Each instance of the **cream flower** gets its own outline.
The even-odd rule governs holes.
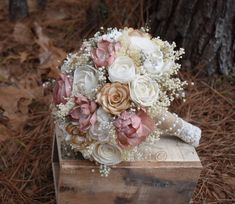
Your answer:
[[[80,66],[76,69],[74,73],[73,89],[73,93],[74,95],[81,94],[90,97],[94,96],[96,87],[97,87],[98,83],[98,77],[97,70],[92,67],[88,65],[83,65],[85,66]]]
[[[119,163],[122,161],[121,150],[119,147],[109,143],[104,143],[96,142],[92,154],[93,159],[99,163],[101,164],[108,165],[114,165]]]
[[[149,35],[138,34],[138,32],[136,31],[131,31],[135,34],[129,34],[130,44],[130,49],[136,49],[140,51],[144,54],[145,57],[143,65],[144,69],[149,73],[157,76],[162,74],[166,72],[172,67],[173,63],[171,62],[164,62],[163,58],[163,54],[161,50],[159,45],[155,42],[156,40],[155,38],[153,41]]]
[[[145,75],[141,76],[142,75],[137,75],[133,81],[129,84],[130,90],[130,95],[132,100],[137,103],[143,106],[151,106],[158,100],[159,90],[157,83],[149,77]]]
[[[160,52],[160,48],[158,51],[157,49],[154,53],[146,54],[146,58],[143,64],[143,68],[149,73],[152,75],[150,76],[159,76],[164,73],[168,71],[173,65],[173,62],[170,61],[166,62],[163,61],[163,55],[161,51]]]
[[[126,56],[119,56],[119,57],[115,59],[114,63],[110,66],[108,70],[109,78],[110,81],[113,82],[127,83],[134,79],[135,75],[135,67],[133,62],[132,59]]]
[[[135,49],[139,50],[145,53],[152,53],[159,49],[159,48],[150,38],[150,37],[133,36],[130,36],[130,44],[131,42],[130,46]]]
[[[93,139],[100,141],[105,141],[109,140],[110,123],[112,119],[111,115],[108,113],[104,111],[102,107],[98,107],[100,108],[96,111],[96,123],[92,126],[90,127],[89,132],[89,136]]]

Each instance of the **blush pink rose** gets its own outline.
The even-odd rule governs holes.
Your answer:
[[[71,95],[72,87],[72,78],[71,78],[64,74],[60,74],[60,78],[56,81],[56,83],[54,87],[53,94],[53,100],[54,104],[65,104],[67,102],[66,98],[67,98]]]
[[[69,115],[73,125],[77,125],[78,127],[81,132],[86,132],[90,127],[90,126],[95,124],[96,120],[96,110],[97,106],[95,102],[93,101],[88,100],[87,98],[81,95],[77,97],[75,97],[75,107],[71,110]]]
[[[120,48],[120,43],[118,42],[116,43],[110,42],[106,40],[102,40],[97,43],[97,48],[93,49],[91,53],[91,56],[96,67],[102,67],[102,66],[106,67],[112,64],[116,57],[116,53]]]
[[[143,142],[147,137],[149,134],[153,132],[155,128],[155,124],[153,120],[142,110],[140,110],[137,114],[133,112],[129,112],[125,111],[115,120],[114,124],[115,128],[116,126],[117,140],[120,146],[124,148],[126,147],[133,146],[131,147],[136,146]]]

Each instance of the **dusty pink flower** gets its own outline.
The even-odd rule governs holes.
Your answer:
[[[115,128],[116,126],[117,140],[118,142],[121,147],[136,146],[143,142],[147,137],[150,133],[154,131],[155,127],[154,121],[142,110],[140,110],[137,114],[133,112],[129,112],[125,111],[118,117],[114,123]]]
[[[72,78],[71,78],[64,74],[60,74],[60,77],[56,82],[53,92],[53,98],[54,104],[60,104],[60,103],[64,104],[68,101],[65,99],[71,95],[72,87]]]
[[[97,48],[93,49],[91,53],[91,56],[96,67],[100,67],[104,66],[106,67],[112,64],[115,59],[116,55],[116,50],[117,52],[120,48],[120,43],[118,42],[116,43],[110,42],[106,40],[102,40],[97,43]]]
[[[75,106],[70,112],[70,117],[73,124],[78,126],[79,130],[82,132],[86,132],[90,127],[90,126],[95,124],[96,120],[96,110],[97,106],[95,102],[93,101],[88,100],[87,98],[81,95],[77,97],[75,97]]]

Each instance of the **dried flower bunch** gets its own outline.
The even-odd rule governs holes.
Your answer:
[[[186,83],[181,81],[176,75],[181,66],[177,62],[181,57],[184,52],[183,49],[175,50],[176,45],[151,36],[145,29],[135,30],[131,28],[118,29],[112,28],[106,30],[102,29],[91,38],[84,41],[79,51],[68,55],[61,68],[62,72],[60,78],[56,81],[54,89],[54,102],[56,109],[55,113],[57,120],[64,132],[66,140],[70,143],[73,148],[81,152],[85,158],[95,161],[104,166],[115,165],[125,160],[129,160],[138,159],[137,153],[133,158],[133,152],[138,152],[139,145],[158,140],[161,130],[157,127],[158,121],[153,118],[160,108],[166,110],[174,99],[183,93],[183,88]]]

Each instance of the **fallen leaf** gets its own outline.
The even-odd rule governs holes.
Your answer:
[[[6,82],[7,80],[8,79],[4,76],[6,75],[0,75],[0,82]]]
[[[18,86],[17,87],[13,86],[10,86],[0,87],[0,95],[5,97],[0,97],[0,106],[2,110],[3,108],[3,117],[5,117],[9,119],[9,124],[12,126],[13,130],[19,130],[24,127],[23,126],[24,122],[28,119],[28,108],[31,103],[33,99],[39,99],[43,97],[44,95],[44,91],[41,82],[40,74],[28,74],[18,82]]]
[[[34,59],[34,56],[33,56],[29,53],[25,51],[21,51],[23,52],[19,52],[18,54],[13,55],[13,54],[8,56],[4,58],[3,63],[6,64],[12,61],[13,59],[13,61],[16,60],[20,60],[20,63],[22,63],[30,59]]]
[[[37,2],[39,1],[31,0],[27,0],[28,8],[29,13],[30,13],[34,12],[38,10],[38,7]]]
[[[21,89],[25,89],[30,91],[33,95],[33,98],[39,98],[43,96],[44,92],[44,90],[42,86],[40,74],[29,74],[25,76],[24,77],[24,78],[20,80],[18,84]]]
[[[0,143],[12,137],[13,134],[12,134],[11,130],[2,124],[0,122]]]
[[[7,86],[9,87],[0,87],[0,95],[5,97],[0,97],[0,106],[4,111],[3,116],[7,117],[9,119],[9,123],[10,123],[14,130],[19,130],[19,128],[22,128],[22,124],[27,120],[28,116],[28,106],[35,97],[35,93],[33,93],[34,89],[28,89],[11,86]]]
[[[22,114],[27,115],[28,113],[28,107],[31,103],[31,99],[25,98],[20,98],[18,102],[18,109]]]
[[[43,74],[48,74],[48,77],[54,78],[58,78],[60,73],[59,66],[62,62],[66,56],[66,54],[62,49],[55,47],[49,38],[43,33],[42,28],[38,23],[35,23],[35,30],[38,38],[36,41],[38,45],[39,45],[41,49],[40,50],[39,58],[41,66],[40,67],[42,71]]]
[[[26,61],[27,61],[27,60],[30,55],[31,54],[25,51],[22,52],[19,52],[20,63],[22,63]]]
[[[32,32],[28,26],[22,23],[16,23],[14,28],[13,35],[14,39],[19,43],[24,44],[31,44],[33,41],[33,36]]]
[[[223,181],[230,186],[235,189],[235,177],[232,177],[227,174],[222,174]]]

